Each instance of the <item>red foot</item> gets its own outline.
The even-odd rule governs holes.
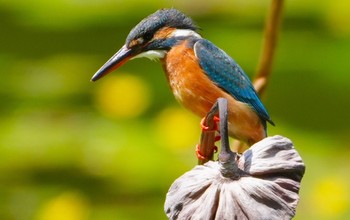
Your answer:
[[[208,160],[208,158],[207,158],[200,153],[200,145],[198,144],[197,143],[196,148],[195,152],[196,150],[196,155],[198,159],[203,160]],[[216,153],[217,153],[218,149],[215,145],[213,148],[213,152]]]
[[[214,126],[211,130],[208,126],[204,125],[206,124],[206,117],[202,118],[202,119],[200,123],[202,130],[202,132],[218,131],[218,122],[220,121],[219,117],[215,116],[213,118],[214,122]],[[196,146],[196,155],[199,160],[203,160],[208,161],[209,159],[202,155],[200,151],[200,146],[198,143]],[[218,135],[216,136],[215,137],[214,142],[216,142],[220,140],[222,136]],[[215,146],[213,146],[213,151],[215,154],[218,150],[219,149]]]
[[[218,129],[218,125],[216,124],[220,121],[219,117],[215,116],[214,117],[213,119],[215,123],[213,129],[209,129],[209,127],[205,125],[206,123],[206,117],[202,118],[201,122],[200,123],[202,130],[203,131],[217,131]]]
[[[221,136],[219,135],[218,135],[216,137],[215,135],[214,142],[220,141],[218,140],[221,140]]]
[[[196,155],[198,159],[202,160],[206,160],[206,156],[205,158],[200,152],[200,145],[198,144],[197,143],[196,148],[195,152],[196,150]]]

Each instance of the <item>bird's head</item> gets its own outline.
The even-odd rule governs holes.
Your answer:
[[[191,36],[196,37],[201,37],[197,32],[198,28],[191,19],[176,9],[161,9],[152,14],[144,19],[132,29],[126,39],[125,43],[120,50],[111,57],[94,75],[91,80],[95,81],[111,72],[121,66],[130,59],[140,57],[146,57],[152,59],[163,58],[168,50],[180,40]]]

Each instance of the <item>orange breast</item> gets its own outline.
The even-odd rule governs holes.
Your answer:
[[[230,136],[237,138],[246,142],[251,142],[250,139],[262,139],[265,133],[258,117],[250,107],[244,103],[238,101],[215,85],[203,71],[199,65],[197,58],[194,53],[193,49],[189,48],[186,41],[172,48],[163,59],[163,67],[166,73],[168,81],[176,99],[188,109],[192,111],[200,117],[204,117],[218,98],[223,97],[228,100],[229,120],[229,132]]]
[[[167,75],[168,81],[173,92],[177,100],[187,108],[191,110],[201,117],[205,115],[217,98],[221,96],[221,92],[210,80],[203,72],[199,65],[193,50],[187,47],[185,41],[183,44],[173,47],[167,54],[164,59],[163,66]]]

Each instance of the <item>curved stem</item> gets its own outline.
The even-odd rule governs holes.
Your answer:
[[[219,114],[220,122],[220,127],[219,127],[221,138],[221,151],[231,152],[229,151],[231,151],[229,143],[228,128],[228,121],[227,100],[224,98],[218,98],[217,102]]]
[[[209,160],[213,160],[213,155],[215,144],[214,146],[215,140],[215,130],[212,130],[215,125],[214,116],[219,115],[220,121],[220,125],[219,130],[221,138],[221,152],[219,156],[220,161],[220,155],[224,153],[225,155],[229,155],[233,153],[230,149],[228,132],[227,111],[227,100],[224,98],[218,98],[217,100],[205,117],[205,125],[209,127],[209,131],[202,131],[199,152],[206,159],[198,159],[198,164],[204,164]]]
[[[220,125],[219,129],[221,138],[221,150],[218,158],[221,165],[219,170],[224,177],[236,179],[239,178],[239,175],[237,163],[237,154],[231,151],[229,142],[228,129],[228,121],[227,100],[224,98],[218,98],[213,106],[206,116],[205,121],[207,124],[211,124],[215,123],[214,118],[215,115],[219,114],[220,121]],[[214,140],[208,139],[208,136],[213,134],[203,130],[201,138],[201,146],[205,146],[207,148],[202,150],[211,149],[214,148],[209,146],[214,146]],[[199,164],[203,164],[208,161],[207,157],[205,160],[199,159]],[[201,154],[206,153],[206,151],[201,152],[202,148],[200,150]],[[205,139],[208,142],[204,142]]]
[[[282,18],[282,12],[284,0],[272,0],[270,10],[266,21],[265,30],[262,49],[254,81],[254,86],[260,97],[264,92],[268,83],[269,77],[271,76],[271,72],[274,55],[276,50],[275,49],[277,44],[278,38],[279,29]]]
[[[220,126],[221,144],[221,150],[219,155],[218,158],[221,165],[220,170],[221,173],[224,177],[236,179],[239,178],[238,168],[237,163],[237,159],[236,161],[237,154],[231,151],[229,143],[228,130],[228,120],[227,115],[228,117],[227,104],[227,100],[223,98],[219,98],[217,101],[219,109]]]
[[[215,130],[213,130],[216,122],[214,120],[214,116],[217,115],[218,111],[218,106],[217,102],[216,102],[211,109],[207,114],[204,120],[205,125],[207,126],[209,131],[202,131],[200,141],[200,146],[199,150],[200,154],[206,159],[202,159],[198,158],[198,164],[202,165],[210,160],[213,160],[214,152],[215,144],[214,146],[215,140]]]

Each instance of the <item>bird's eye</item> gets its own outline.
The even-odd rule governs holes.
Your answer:
[[[146,42],[152,39],[153,35],[149,33],[146,33],[143,37],[144,41]]]
[[[129,48],[137,46],[141,46],[152,39],[153,38],[153,34],[146,34],[148,33],[145,34],[141,37],[139,37],[131,41],[128,46]]]

